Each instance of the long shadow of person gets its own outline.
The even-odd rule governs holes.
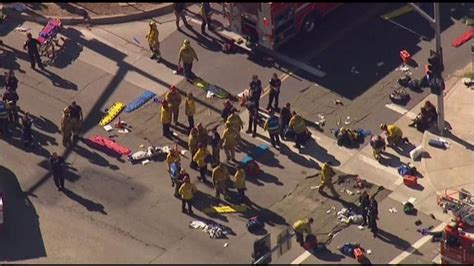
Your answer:
[[[78,90],[78,86],[74,83],[70,81],[66,80],[62,78],[56,74],[50,71],[45,68],[44,70],[33,69],[37,72],[51,80],[52,84],[56,87],[59,87],[64,89],[73,90]]]
[[[35,116],[31,114],[30,115],[31,119],[32,117],[34,127],[38,129],[52,134],[59,133],[59,129],[57,125],[47,118],[41,115],[39,116]]]
[[[0,192],[3,197],[3,205],[5,212],[2,214],[4,219],[4,230],[0,236],[0,261],[13,261],[33,259],[47,256],[39,224],[39,217],[32,203],[27,196],[21,189],[17,176],[7,168],[0,166]]]
[[[103,205],[101,204],[85,198],[77,194],[70,190],[65,188],[62,192],[69,198],[75,201],[86,208],[88,211],[93,212],[98,212],[104,215],[107,215],[107,212],[105,210]]]

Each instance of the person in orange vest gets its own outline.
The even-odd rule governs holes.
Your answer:
[[[181,197],[182,203],[182,212],[186,214],[186,204],[188,207],[188,214],[193,214],[192,207],[192,202],[194,195],[197,191],[195,185],[190,182],[190,178],[188,174],[184,175],[183,183],[179,189],[179,193]]]
[[[301,245],[299,246],[304,246],[304,233],[308,234],[312,234],[311,225],[314,221],[313,217],[308,219],[301,219],[297,221],[293,224],[293,229],[295,233],[297,242]]]

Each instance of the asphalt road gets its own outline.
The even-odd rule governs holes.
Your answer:
[[[179,210],[179,202],[174,198],[163,162],[132,166],[122,159],[113,157],[80,143],[73,149],[63,150],[58,129],[62,107],[75,99],[84,109],[86,136],[106,133],[96,125],[106,107],[117,101],[128,102],[147,89],[160,94],[171,84],[176,84],[183,93],[193,90],[199,102],[196,120],[208,123],[218,120],[223,100],[211,99],[171,72],[176,67],[177,53],[183,39],[190,39],[200,59],[194,66],[195,73],[207,81],[219,85],[235,95],[247,87],[252,74],[258,74],[265,83],[273,72],[285,78],[280,103],[291,102],[294,109],[311,121],[321,112],[327,116],[326,135],[335,123],[335,116],[361,118],[352,126],[366,128],[376,132],[378,123],[394,121],[401,115],[386,108],[388,89],[400,74],[394,70],[399,64],[399,49],[408,49],[421,66],[432,44],[421,40],[372,14],[342,36],[328,36],[328,43],[317,38],[303,42],[306,47],[320,47],[321,52],[296,46],[283,48],[282,52],[298,60],[306,58],[308,63],[328,73],[325,79],[316,78],[300,71],[287,75],[293,68],[283,62],[273,63],[241,53],[227,56],[220,51],[221,38],[214,33],[205,36],[199,35],[199,25],[180,33],[174,29],[173,14],[159,18],[162,39],[161,48],[166,62],[160,65],[150,60],[144,40],[147,22],[95,27],[91,32],[81,27],[69,27],[64,34],[69,40],[59,60],[44,72],[30,71],[26,53],[21,50],[24,34],[11,31],[20,22],[12,21],[4,24],[0,34],[6,46],[2,61],[2,68],[18,70],[20,106],[35,115],[35,135],[41,147],[32,151],[25,151],[20,147],[18,130],[9,146],[2,140],[2,186],[7,196],[7,231],[0,237],[1,261],[93,263],[137,262],[148,263],[187,262],[250,263],[251,243],[258,237],[245,231],[244,223],[249,216],[259,214],[266,217],[267,231],[275,235],[301,215],[290,202],[282,199],[302,183],[311,195],[304,177],[319,169],[318,163],[328,158],[335,159],[332,153],[316,145],[317,157],[296,153],[289,146],[281,151],[273,150],[259,161],[266,174],[254,179],[249,177],[247,194],[255,204],[249,213],[243,214],[208,216],[202,212],[203,207],[218,203],[212,199],[212,189],[203,184],[197,184],[202,193],[195,217],[184,216]],[[131,114],[123,114],[122,118],[134,127],[129,135],[111,134],[119,142],[137,151],[140,144],[170,145],[171,141],[162,138],[157,105],[152,103]],[[456,21],[442,32],[447,76],[469,60],[465,55],[468,47],[452,48],[448,44],[467,27]],[[54,151],[65,154],[70,165],[67,184],[68,192],[63,195],[55,190],[47,170],[47,157]],[[213,220],[230,227],[235,234],[226,239],[212,241],[205,233],[187,228],[193,219]],[[329,19],[338,20],[334,27],[322,24],[321,29],[331,35],[347,27],[343,19],[337,19],[336,14]],[[260,135],[255,139],[245,137],[244,151],[263,142],[267,136]],[[413,95],[408,108],[421,100],[426,93]],[[345,106],[336,108],[332,103],[335,98],[342,99]],[[186,139],[182,130],[177,129],[180,146]],[[356,10],[371,12],[362,3]],[[341,11],[358,18],[360,12]],[[355,75],[349,72],[353,65],[361,74]],[[376,64],[385,61],[379,74]],[[408,15],[399,20],[417,19]],[[304,205],[311,205],[312,201],[304,199]],[[260,103],[264,106],[267,100],[265,96]],[[136,36],[139,40],[138,44],[131,39]],[[30,25],[36,31],[42,27]],[[372,51],[366,55],[360,51]]]

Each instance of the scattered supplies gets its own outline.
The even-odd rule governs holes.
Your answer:
[[[393,207],[389,209],[389,212],[392,213],[396,213],[399,211],[395,208]]]
[[[409,155],[412,160],[415,161],[422,155],[427,152],[423,149],[423,145],[422,147],[421,145],[417,147],[410,151]]]
[[[21,26],[17,26],[19,27],[16,27],[14,31],[19,32],[26,32],[30,30],[30,28],[28,28]]]
[[[343,102],[337,99],[336,99],[332,102],[334,102],[334,104],[343,106],[344,105]]]
[[[228,247],[229,243],[225,243],[224,246],[225,248]]]
[[[313,190],[317,189],[320,187],[318,186],[311,186],[310,189]]]
[[[216,95],[213,93],[209,90],[208,89],[206,97],[208,98],[212,98]]]
[[[122,129],[120,129],[119,128],[118,133],[125,134],[129,133],[130,131],[126,128]]]
[[[369,249],[367,250],[366,251],[368,255],[372,254],[372,251]]]
[[[337,211],[337,216],[340,221],[347,224],[362,224],[363,220],[363,219],[362,215],[355,214],[352,210],[346,208],[342,208],[338,213]]]
[[[106,131],[107,132],[113,131],[113,127],[111,125],[107,125],[103,127]]]
[[[150,145],[147,149],[147,151],[138,151],[130,155],[128,158],[132,163],[132,164],[138,161],[144,160],[148,160],[154,158],[154,156],[162,155],[166,154],[163,150],[163,148],[156,146],[157,147],[151,146]]]
[[[365,227],[361,225],[359,225],[358,228],[360,230],[364,230]]]
[[[416,222],[415,220],[415,225],[418,226],[422,224],[422,221],[421,220],[417,220]]]
[[[147,164],[151,162],[149,161],[151,160],[147,159],[143,161],[142,160],[142,165],[146,165]]]
[[[430,227],[419,229],[417,229],[417,232],[421,233],[424,236],[430,234],[432,229],[433,229],[433,226],[428,226]]]
[[[140,143],[139,148],[144,148],[146,146],[143,144],[141,144]]]
[[[187,152],[187,150],[181,150],[180,153],[182,156],[186,156],[185,155]]]
[[[416,202],[416,198],[415,197],[411,197],[406,201],[412,204],[414,204]]]
[[[413,203],[409,202],[405,202],[407,203],[404,203],[403,208],[404,213],[408,215],[414,215],[416,213],[416,209]]]
[[[201,221],[196,220],[191,222],[190,221],[189,228],[200,229],[205,232],[209,234],[210,238],[217,239],[215,238],[220,238],[229,234],[230,234],[230,232],[226,227],[219,224],[214,223],[214,224],[211,223],[207,224]]]
[[[325,116],[320,114],[318,114],[319,121],[315,121],[315,124],[318,126],[324,126],[326,121],[325,118]]]
[[[178,137],[178,134],[177,133],[173,131],[172,134],[173,136]]]

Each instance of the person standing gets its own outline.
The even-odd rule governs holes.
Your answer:
[[[58,191],[64,190],[64,173],[65,163],[64,159],[55,152],[54,152],[50,158],[49,161],[51,169],[53,175],[53,179]]]
[[[213,166],[217,165],[220,161],[220,154],[221,138],[218,132],[217,131],[217,126],[213,128],[211,132],[211,142],[212,162],[212,166]]]
[[[188,140],[188,150],[190,151],[191,157],[192,159],[196,153],[198,149],[198,132],[197,128],[192,128],[189,135]],[[196,163],[192,160],[191,159],[190,166],[191,168],[196,169],[197,167]]]
[[[72,128],[71,123],[70,110],[69,108],[65,108],[63,111],[63,114],[61,120],[61,126],[60,128],[62,136],[62,143],[64,147],[68,147],[72,142],[71,138],[72,134],[71,135]]]
[[[239,115],[237,113],[235,108],[232,108],[231,111],[230,115],[227,119],[227,123],[228,121],[230,124],[230,126],[232,126],[238,134],[238,138],[240,139],[240,132],[243,128],[243,122]]]
[[[168,171],[171,172],[171,167],[172,163],[176,163],[180,165],[181,159],[180,153],[176,144],[169,150],[169,152],[166,158],[166,162],[168,166]]]
[[[167,101],[165,99],[162,103],[160,113],[160,120],[162,124],[163,128],[163,135],[168,138],[172,137],[171,136],[170,126],[171,122],[171,112]]]
[[[76,140],[80,138],[80,132],[82,124],[83,118],[82,108],[73,101],[70,106],[66,107],[70,110],[70,118],[72,134],[73,140]]]
[[[179,55],[178,66],[181,66],[181,61],[183,64],[184,76],[188,81],[192,81],[193,74],[192,71],[193,62],[194,60],[199,61],[199,60],[196,53],[192,47],[191,48],[190,41],[186,39],[185,39],[182,46],[179,51]]]
[[[249,84],[250,95],[249,100],[254,102],[256,107],[257,113],[257,117],[258,115],[259,107],[259,103],[262,91],[262,84],[257,75],[253,75],[252,77],[252,81]]]
[[[9,128],[8,113],[7,109],[6,104],[3,100],[0,100],[0,129],[4,138],[8,138],[9,136]]]
[[[189,214],[193,214],[192,207],[192,202],[194,195],[197,191],[195,185],[190,182],[190,178],[188,174],[185,174],[183,179],[183,183],[180,187],[179,189],[179,193],[181,197],[182,203],[182,212],[186,214],[186,204],[188,208],[187,213]]]
[[[292,115],[290,107],[290,103],[286,103],[285,105],[280,112],[280,135],[283,140],[285,140],[285,134],[289,124],[290,118],[291,120]]]
[[[295,135],[295,147],[299,149],[303,146],[306,135],[307,128],[306,127],[306,123],[304,119],[299,115],[295,112],[293,110],[292,117],[289,122],[289,127],[294,131]]]
[[[307,235],[312,234],[311,225],[312,223],[313,225],[314,219],[312,218],[308,218],[310,219],[301,219],[295,222],[292,227],[295,233],[297,242],[303,247],[304,245],[304,233],[309,234]]]
[[[41,44],[34,38],[33,38],[31,33],[27,33],[27,39],[25,43],[24,44],[23,49],[26,49],[28,53],[30,60],[32,70],[33,68],[34,70],[37,63],[41,69],[45,69],[41,61],[41,59],[40,55],[38,51],[38,46]]]
[[[337,195],[337,193],[333,185],[332,181],[332,177],[336,174],[334,170],[332,168],[329,163],[329,160],[322,165],[320,174],[321,176],[321,181],[318,187],[318,191],[321,193],[326,186],[329,188],[333,195]]]
[[[188,93],[187,97],[185,101],[185,114],[186,114],[188,118],[189,127],[190,131],[193,127],[194,129],[194,116],[196,112],[196,108],[195,103],[192,92]]]
[[[223,118],[224,123],[226,122],[231,113],[234,108],[229,100],[226,100],[224,103],[224,108],[221,113],[221,117]]]
[[[239,164],[237,167],[237,169],[234,175],[234,187],[237,189],[239,197],[240,202],[243,202],[245,199],[245,191],[246,187],[245,182],[245,171],[243,167]]]
[[[15,91],[7,90],[3,95],[3,100],[6,104],[7,111],[8,115],[8,119],[10,123],[14,123],[18,122],[19,117],[18,114],[18,110],[17,101],[19,100],[19,96],[18,95]]]
[[[32,129],[32,120],[29,113],[27,112],[26,112],[24,117],[21,118],[22,136],[22,138],[24,145],[29,147],[33,146]]]
[[[206,148],[208,144],[208,142],[209,137],[207,129],[201,124],[203,123],[198,123],[197,127],[198,131],[198,143],[202,143]]]
[[[16,78],[13,70],[9,70],[11,71],[5,73],[5,87],[7,91],[12,91],[16,92],[18,85],[18,79]]]
[[[359,202],[361,210],[361,214],[363,218],[363,221],[362,226],[364,226],[368,224],[368,213],[370,205],[370,200],[367,191],[364,191],[360,197],[359,198]]]
[[[161,57],[160,47],[159,34],[156,23],[154,21],[150,21],[149,24],[150,29],[149,30],[146,36],[146,38],[148,42],[151,53],[151,59],[157,59],[158,63],[160,61]]]
[[[180,19],[182,20],[184,25],[186,26],[190,26],[189,25],[185,17],[185,2],[176,2],[174,3],[173,4],[174,12],[176,19],[176,26],[179,31],[180,29],[179,25]]]
[[[194,160],[199,169],[200,175],[197,179],[203,182],[206,180],[207,164],[207,159],[210,154],[206,147],[202,143],[198,143],[198,150],[193,157],[193,162]]]
[[[235,148],[237,144],[238,138],[239,140],[238,133],[234,128],[233,128],[229,122],[226,122],[225,128],[222,135],[222,146],[225,152],[228,163],[230,160],[235,161]]]
[[[201,32],[202,34],[206,34],[205,29],[207,25],[208,30],[211,30],[212,32],[211,19],[211,8],[210,3],[206,2],[202,2],[204,3],[201,3],[201,9],[200,9],[202,20],[201,28]]]
[[[378,216],[378,204],[373,195],[370,198],[370,203],[368,215],[369,215],[368,220],[369,218],[369,229],[370,227],[372,234],[373,232],[373,238],[376,238],[378,230],[377,222]]]
[[[280,140],[279,137],[279,118],[275,116],[275,114],[274,110],[270,108],[270,114],[264,125],[264,130],[268,130],[269,134],[271,140],[272,146],[276,148],[276,145],[281,146]]]
[[[165,96],[165,100],[167,101],[172,115],[172,119],[175,125],[179,124],[178,123],[179,111],[179,107],[182,101],[182,98],[179,92],[176,87],[177,86],[172,85],[169,90],[166,94]]]
[[[269,95],[269,101],[267,106],[267,110],[271,109],[272,108],[273,100],[274,102],[274,110],[278,110],[279,96],[281,84],[281,81],[276,73],[275,74],[274,72],[272,77],[269,81],[270,90]]]
[[[258,116],[258,110],[256,105],[254,101],[252,100],[250,100],[246,103],[249,114],[248,128],[246,132],[248,134],[252,133],[252,137],[256,137],[257,122]]]
[[[215,197],[220,200],[220,195],[223,194],[225,199],[227,200],[229,199],[228,192],[228,187],[227,185],[230,178],[229,173],[227,167],[222,163],[220,163],[213,169],[212,174],[213,183],[215,190]]]

